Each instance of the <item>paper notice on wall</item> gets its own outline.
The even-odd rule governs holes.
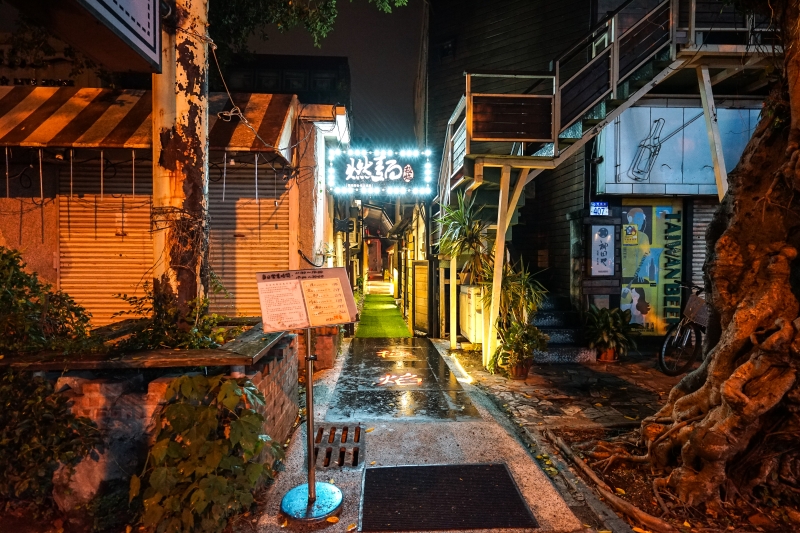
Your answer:
[[[347,304],[340,280],[336,278],[326,278],[324,279],[305,280],[301,282],[311,327],[348,322],[349,316]]]
[[[309,319],[304,301],[300,280],[288,280],[272,281],[258,284],[259,297],[262,311],[263,328],[264,332],[306,328],[309,327]]]

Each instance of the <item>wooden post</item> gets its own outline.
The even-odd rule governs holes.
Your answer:
[[[458,277],[457,268],[457,257],[450,257],[450,289],[449,293],[450,305],[450,326],[449,330],[450,338],[450,349],[454,350],[457,349],[458,326],[457,303],[457,295],[458,297],[457,286]]]
[[[299,185],[296,183],[288,189],[288,227],[289,251],[288,264],[290,270],[300,269],[299,239],[300,211],[300,198]],[[261,207],[256,205],[257,209]]]
[[[511,170],[510,166],[506,165],[502,167],[498,205],[497,233],[494,248],[494,267],[489,319],[489,337],[483,341],[488,346],[488,352],[484,351],[483,365],[487,366],[490,358],[496,348],[497,340],[497,321],[499,314],[505,250],[505,235],[506,221],[508,214],[508,199],[510,184],[510,176]]]
[[[181,318],[188,317],[190,301],[206,294],[208,251],[208,54],[207,28],[208,22],[208,0],[177,0],[174,9],[181,14],[175,27],[165,28],[162,38],[163,71],[152,76],[153,132],[153,199],[154,239],[155,277],[169,284],[177,296]],[[185,319],[181,327],[191,327]]]
[[[473,122],[472,124],[473,116],[472,96],[471,83],[471,76],[467,72],[466,77],[466,128],[465,151],[466,156],[470,154],[473,129]]]
[[[697,70],[698,82],[711,152],[712,163],[717,187],[719,200],[722,200],[728,188],[727,174],[718,126],[716,107],[714,101],[712,87],[707,65],[701,65]]]

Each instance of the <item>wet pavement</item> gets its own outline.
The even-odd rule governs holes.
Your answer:
[[[356,338],[351,345],[351,351],[345,362],[327,411],[325,422],[340,422],[374,420],[401,420],[418,421],[449,420],[458,421],[479,418],[478,412],[456,376],[430,341],[423,338],[382,339]]]
[[[515,430],[500,410],[471,384],[469,376],[448,357],[443,359],[427,339],[354,339],[346,341],[333,369],[322,371],[314,374],[315,419],[333,426],[340,425],[350,427],[359,424],[363,429],[365,458],[356,466],[339,466],[317,471],[317,481],[335,484],[344,493],[344,504],[338,521],[317,526],[308,526],[286,521],[278,512],[282,496],[306,479],[305,454],[305,425],[301,426],[291,440],[286,456],[285,467],[262,501],[259,513],[248,526],[236,532],[280,533],[288,530],[298,533],[322,528],[330,533],[345,533],[360,529],[360,497],[365,468],[405,465],[429,465],[503,463],[507,465],[522,495],[539,523],[538,533],[568,533],[587,531],[545,473],[517,436]],[[528,533],[530,529],[470,530],[474,533]]]
[[[526,380],[512,380],[500,374],[491,375],[481,366],[479,354],[456,351],[455,356],[483,391],[491,397],[519,426],[543,429],[579,429],[637,427],[642,419],[653,414],[666,402],[670,389],[682,378],[666,376],[658,370],[654,353],[644,350],[640,353],[630,354],[624,361],[610,364],[599,363],[585,364],[534,364]],[[449,345],[446,341],[434,340],[435,344],[443,356],[450,357]]]

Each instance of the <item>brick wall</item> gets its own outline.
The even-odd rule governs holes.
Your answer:
[[[54,476],[54,498],[63,512],[71,511],[91,501],[98,493],[103,482],[114,480],[128,480],[131,473],[137,471],[147,449],[148,442],[156,437],[154,414],[163,401],[166,390],[178,374],[156,378],[145,385],[141,373],[126,379],[121,370],[119,379],[93,379],[90,373],[81,372],[63,375],[57,379],[56,389],[73,401],[71,409],[75,415],[91,418],[104,434],[104,449],[97,456],[79,463],[72,474],[62,468]],[[286,335],[256,365],[245,367],[245,374],[265,395],[266,405],[261,411],[265,417],[264,432],[277,442],[285,442],[299,412],[298,393],[298,344],[296,335]]]
[[[340,346],[339,327],[335,326],[329,327],[320,327],[312,330],[312,346],[317,359],[314,366],[315,371],[333,368],[336,356]],[[307,353],[305,339],[305,330],[298,330],[294,332],[297,336],[298,340],[298,363],[300,366],[300,372],[304,374],[306,361],[305,358]]]

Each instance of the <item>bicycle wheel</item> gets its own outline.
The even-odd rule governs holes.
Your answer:
[[[702,335],[698,327],[692,323],[680,323],[672,326],[667,332],[659,357],[659,365],[663,373],[670,376],[677,376],[688,370],[702,349]]]

